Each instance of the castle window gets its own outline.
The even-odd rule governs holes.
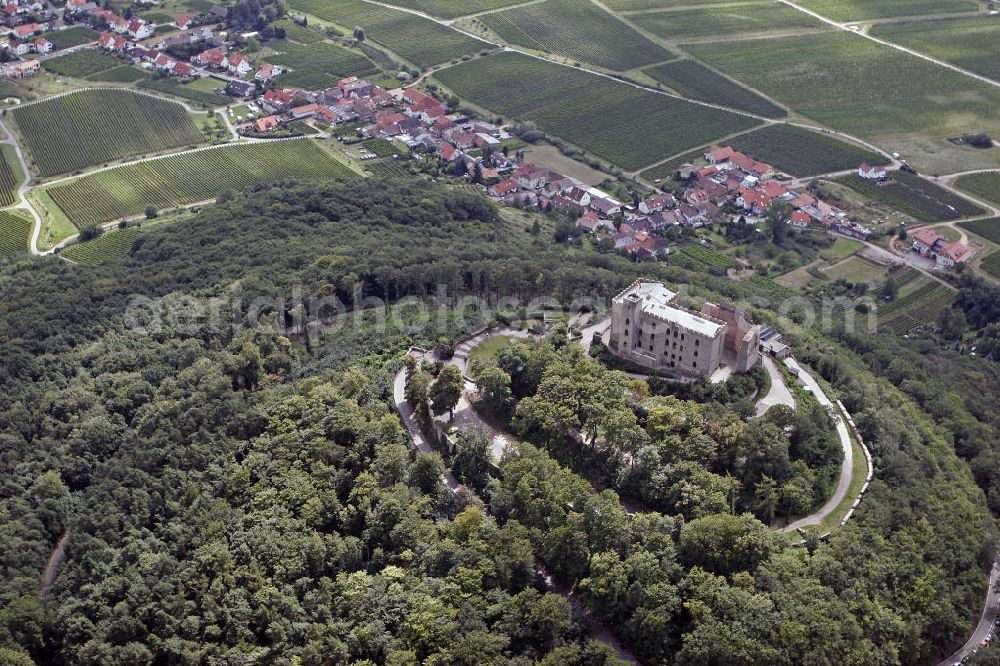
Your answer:
[[[692,366],[696,368],[697,367],[697,363],[695,360],[692,364]]]
[[[700,341],[696,339],[695,342],[695,346],[699,346],[700,342]]]
[[[625,323],[625,324],[627,327],[630,323],[630,319],[628,318],[626,318]]]
[[[683,341],[684,341],[684,336],[683,332],[680,336],[680,340]]]
[[[694,351],[694,356],[697,357],[698,355],[698,351],[696,351],[698,350]]]

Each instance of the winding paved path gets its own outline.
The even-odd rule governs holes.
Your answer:
[[[796,404],[793,395],[785,383],[784,378],[772,357],[765,354],[761,356],[761,362],[770,377],[770,387],[768,393],[756,402],[756,417],[762,416],[774,405],[786,405],[794,410]]]
[[[831,410],[831,416],[835,420],[837,433],[842,446],[844,458],[841,467],[841,474],[836,490],[827,501],[815,512],[799,519],[782,528],[781,532],[792,532],[810,525],[817,525],[837,509],[846,496],[853,479],[853,450],[848,427],[838,409],[810,373],[800,366],[791,356],[784,360],[786,366],[809,388],[819,404]]]
[[[997,586],[1000,581],[1000,560],[995,560],[989,578],[989,585],[983,612],[977,625],[967,642],[947,658],[939,662],[939,666],[951,666],[958,663],[974,649],[993,631],[1000,609],[1000,590]]]

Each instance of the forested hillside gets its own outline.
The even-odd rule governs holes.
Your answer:
[[[995,483],[998,397],[970,384],[995,372],[985,361],[953,361],[945,349],[913,347],[867,336],[802,333],[795,341],[799,358],[817,367],[853,413],[875,458],[876,478],[851,522],[824,543],[797,549],[755,517],[749,495],[733,508],[717,487],[700,483],[710,466],[756,484],[760,472],[690,449],[673,454],[671,442],[705,444],[679,426],[686,417],[739,428],[803,430],[798,458],[818,457],[811,470],[829,464],[822,433],[792,420],[749,426],[733,418],[724,398],[698,407],[660,395],[644,399],[644,410],[660,419],[654,461],[637,481],[621,475],[619,489],[661,510],[628,516],[612,489],[597,494],[532,417],[531,405],[512,410],[513,423],[542,449],[525,443],[505,457],[502,476],[469,482],[481,495],[449,493],[441,483],[442,460],[415,454],[391,405],[390,382],[409,343],[432,344],[442,332],[402,314],[383,331],[362,321],[311,339],[244,325],[249,306],[268,296],[262,315],[284,329],[296,320],[295,300],[335,296],[349,306],[364,297],[432,296],[443,283],[451,296],[610,296],[639,275],[661,278],[707,295],[750,296],[754,286],[557,242],[559,220],[534,221],[516,210],[500,214],[480,197],[426,183],[370,182],[266,186],[177,223],[144,231],[124,260],[102,266],[69,265],[54,258],[12,260],[0,266],[0,578],[0,662],[17,664],[614,664],[611,649],[593,641],[566,598],[548,591],[535,566],[544,562],[647,664],[908,664],[928,660],[968,627],[982,600],[996,541],[984,489]],[[178,303],[183,295],[217,299],[219,317],[193,316],[142,331],[125,325],[134,294]],[[517,397],[543,409],[563,371],[555,361],[542,365],[546,384]],[[70,536],[52,588],[41,594],[42,571],[58,541]],[[971,385],[939,393],[933,377],[940,366]],[[449,338],[480,326],[444,312]],[[580,358],[579,370],[594,373],[594,360]],[[676,494],[663,501],[657,486]]]

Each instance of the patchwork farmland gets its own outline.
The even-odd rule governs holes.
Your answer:
[[[968,132],[1000,133],[1000,90],[910,55],[842,31],[799,36],[686,45],[682,47],[711,66],[789,106],[813,120],[858,137],[879,141],[884,148],[899,147],[919,169],[954,158],[945,139]],[[977,158],[987,162],[998,159],[987,155],[972,155],[968,149],[961,149],[959,164],[965,166]]]
[[[928,324],[934,324],[943,309],[950,307],[955,297],[955,292],[934,280],[928,280],[917,288],[889,303],[881,306],[877,309],[878,321],[878,328],[888,330],[894,333],[903,333]]]
[[[385,3],[418,11],[438,18],[451,19],[476,13],[499,9],[524,2],[524,0],[390,0]]]
[[[24,175],[13,147],[8,144],[2,144],[0,148],[0,154],[2,158],[0,162],[0,207],[12,206],[15,202],[17,190],[24,180]]]
[[[979,10],[979,4],[973,0],[880,0],[876,2],[869,0],[800,0],[800,4],[828,18],[841,22],[907,16],[932,15],[971,12]]]
[[[786,111],[761,95],[734,82],[693,60],[678,60],[646,69],[644,72],[682,96],[734,108],[758,115],[771,118],[782,118],[788,115]]]
[[[870,34],[913,49],[987,77],[1000,81],[1000,21],[977,17],[969,19],[955,19],[944,21],[933,21],[877,24],[871,28]]]
[[[592,64],[611,70],[623,71],[674,57],[667,50],[651,41],[589,0],[545,0],[540,2],[485,15],[479,18],[504,40],[528,48],[551,53]]]
[[[289,4],[293,9],[315,15],[321,19],[337,24],[350,31],[357,27],[364,28],[367,38],[380,44],[418,67],[425,67],[442,63],[489,48],[489,44],[467,36],[427,19],[405,12],[357,0],[292,0]]]
[[[1000,244],[1000,217],[976,220],[958,223],[959,226],[992,242]]]
[[[47,193],[73,224],[80,228],[142,213],[147,207],[166,208],[211,199],[224,189],[241,189],[257,183],[280,179],[317,180],[341,177],[353,177],[354,173],[331,157],[308,138],[288,141],[227,146],[165,157],[106,170],[48,188]]]
[[[954,184],[958,189],[965,191],[980,200],[1000,206],[1000,171],[993,171],[966,175],[959,177]]]
[[[758,124],[754,119],[661,95],[607,78],[515,53],[505,53],[482,58],[441,71],[434,76],[457,95],[502,115],[534,122],[541,130],[563,138],[627,170],[635,170],[659,160]]]
[[[177,103],[117,89],[82,91],[16,108],[11,113],[35,169],[41,177],[49,177],[118,159],[200,143],[204,139],[187,112]]]
[[[805,13],[783,4],[775,2],[751,2],[747,3],[689,8],[665,11],[655,11],[627,15],[628,20],[646,31],[668,40],[678,40],[721,35],[737,35],[746,36],[769,33],[781,30],[811,28],[819,30],[830,29],[823,22]]]
[[[759,160],[773,165],[785,172],[798,177],[805,177],[857,168],[860,163],[866,162],[872,165],[889,165],[888,158],[859,146],[841,141],[832,137],[791,125],[775,124],[734,138],[726,142],[730,146]]]
[[[351,75],[365,76],[378,72],[375,66],[367,57],[329,42],[321,41],[306,45],[286,41],[273,41],[271,45],[279,54],[267,58],[268,62],[294,70],[279,76],[276,81],[279,85],[312,89],[321,89],[335,85],[340,77]]]
[[[28,252],[32,223],[19,215],[9,211],[0,211],[0,258]]]
[[[836,181],[874,200],[885,204],[923,222],[937,222],[984,214],[984,210],[967,200],[906,171],[894,171],[891,175],[891,183],[878,184],[855,175],[846,176],[836,179]]]
[[[91,265],[107,263],[125,256],[131,249],[135,240],[142,231],[139,227],[131,226],[124,229],[106,232],[97,238],[90,241],[70,245],[61,252],[62,256],[76,263]]]

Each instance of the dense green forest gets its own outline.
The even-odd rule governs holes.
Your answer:
[[[424,183],[366,181],[307,186],[288,183],[262,187],[174,224],[143,231],[126,257],[114,264],[81,267],[50,258],[6,260],[0,273],[0,513],[0,660],[15,664],[530,664],[614,664],[609,648],[594,641],[567,598],[549,591],[538,571],[542,564],[648,664],[907,664],[929,661],[969,626],[981,603],[997,540],[987,501],[997,504],[998,433],[995,365],[958,355],[937,342],[806,331],[792,337],[798,358],[816,368],[852,412],[875,458],[876,477],[853,519],[826,542],[794,547],[764,524],[757,488],[764,477],[822,492],[822,471],[836,462],[823,418],[806,410],[751,422],[741,415],[738,395],[701,401],[634,386],[562,343],[558,333],[536,347],[512,348],[497,364],[510,379],[507,417],[527,441],[509,450],[496,477],[465,455],[446,461],[471,487],[454,495],[443,488],[439,456],[415,454],[391,405],[391,381],[409,344],[456,336],[483,324],[447,310],[455,296],[611,296],[640,274],[690,286],[692,294],[736,299],[754,295],[751,285],[557,242],[557,224],[496,208],[474,195]],[[402,313],[381,330],[370,308],[358,311],[356,323],[312,337],[297,330],[299,301],[332,297],[361,308],[372,297],[436,296],[439,283],[448,287],[441,305],[445,330]],[[560,387],[576,379],[594,384],[614,409],[594,420],[575,412],[609,448],[586,441],[576,453],[544,414],[567,408]],[[136,329],[135,294],[189,315]],[[47,559],[67,532],[65,555],[50,589],[40,590]],[[187,298],[216,299],[215,317],[190,305]],[[594,466],[602,467],[610,489],[594,492]],[[630,516],[617,493],[650,508]],[[272,328],[246,325],[255,306]],[[468,432],[468,451],[483,446],[483,436]]]

